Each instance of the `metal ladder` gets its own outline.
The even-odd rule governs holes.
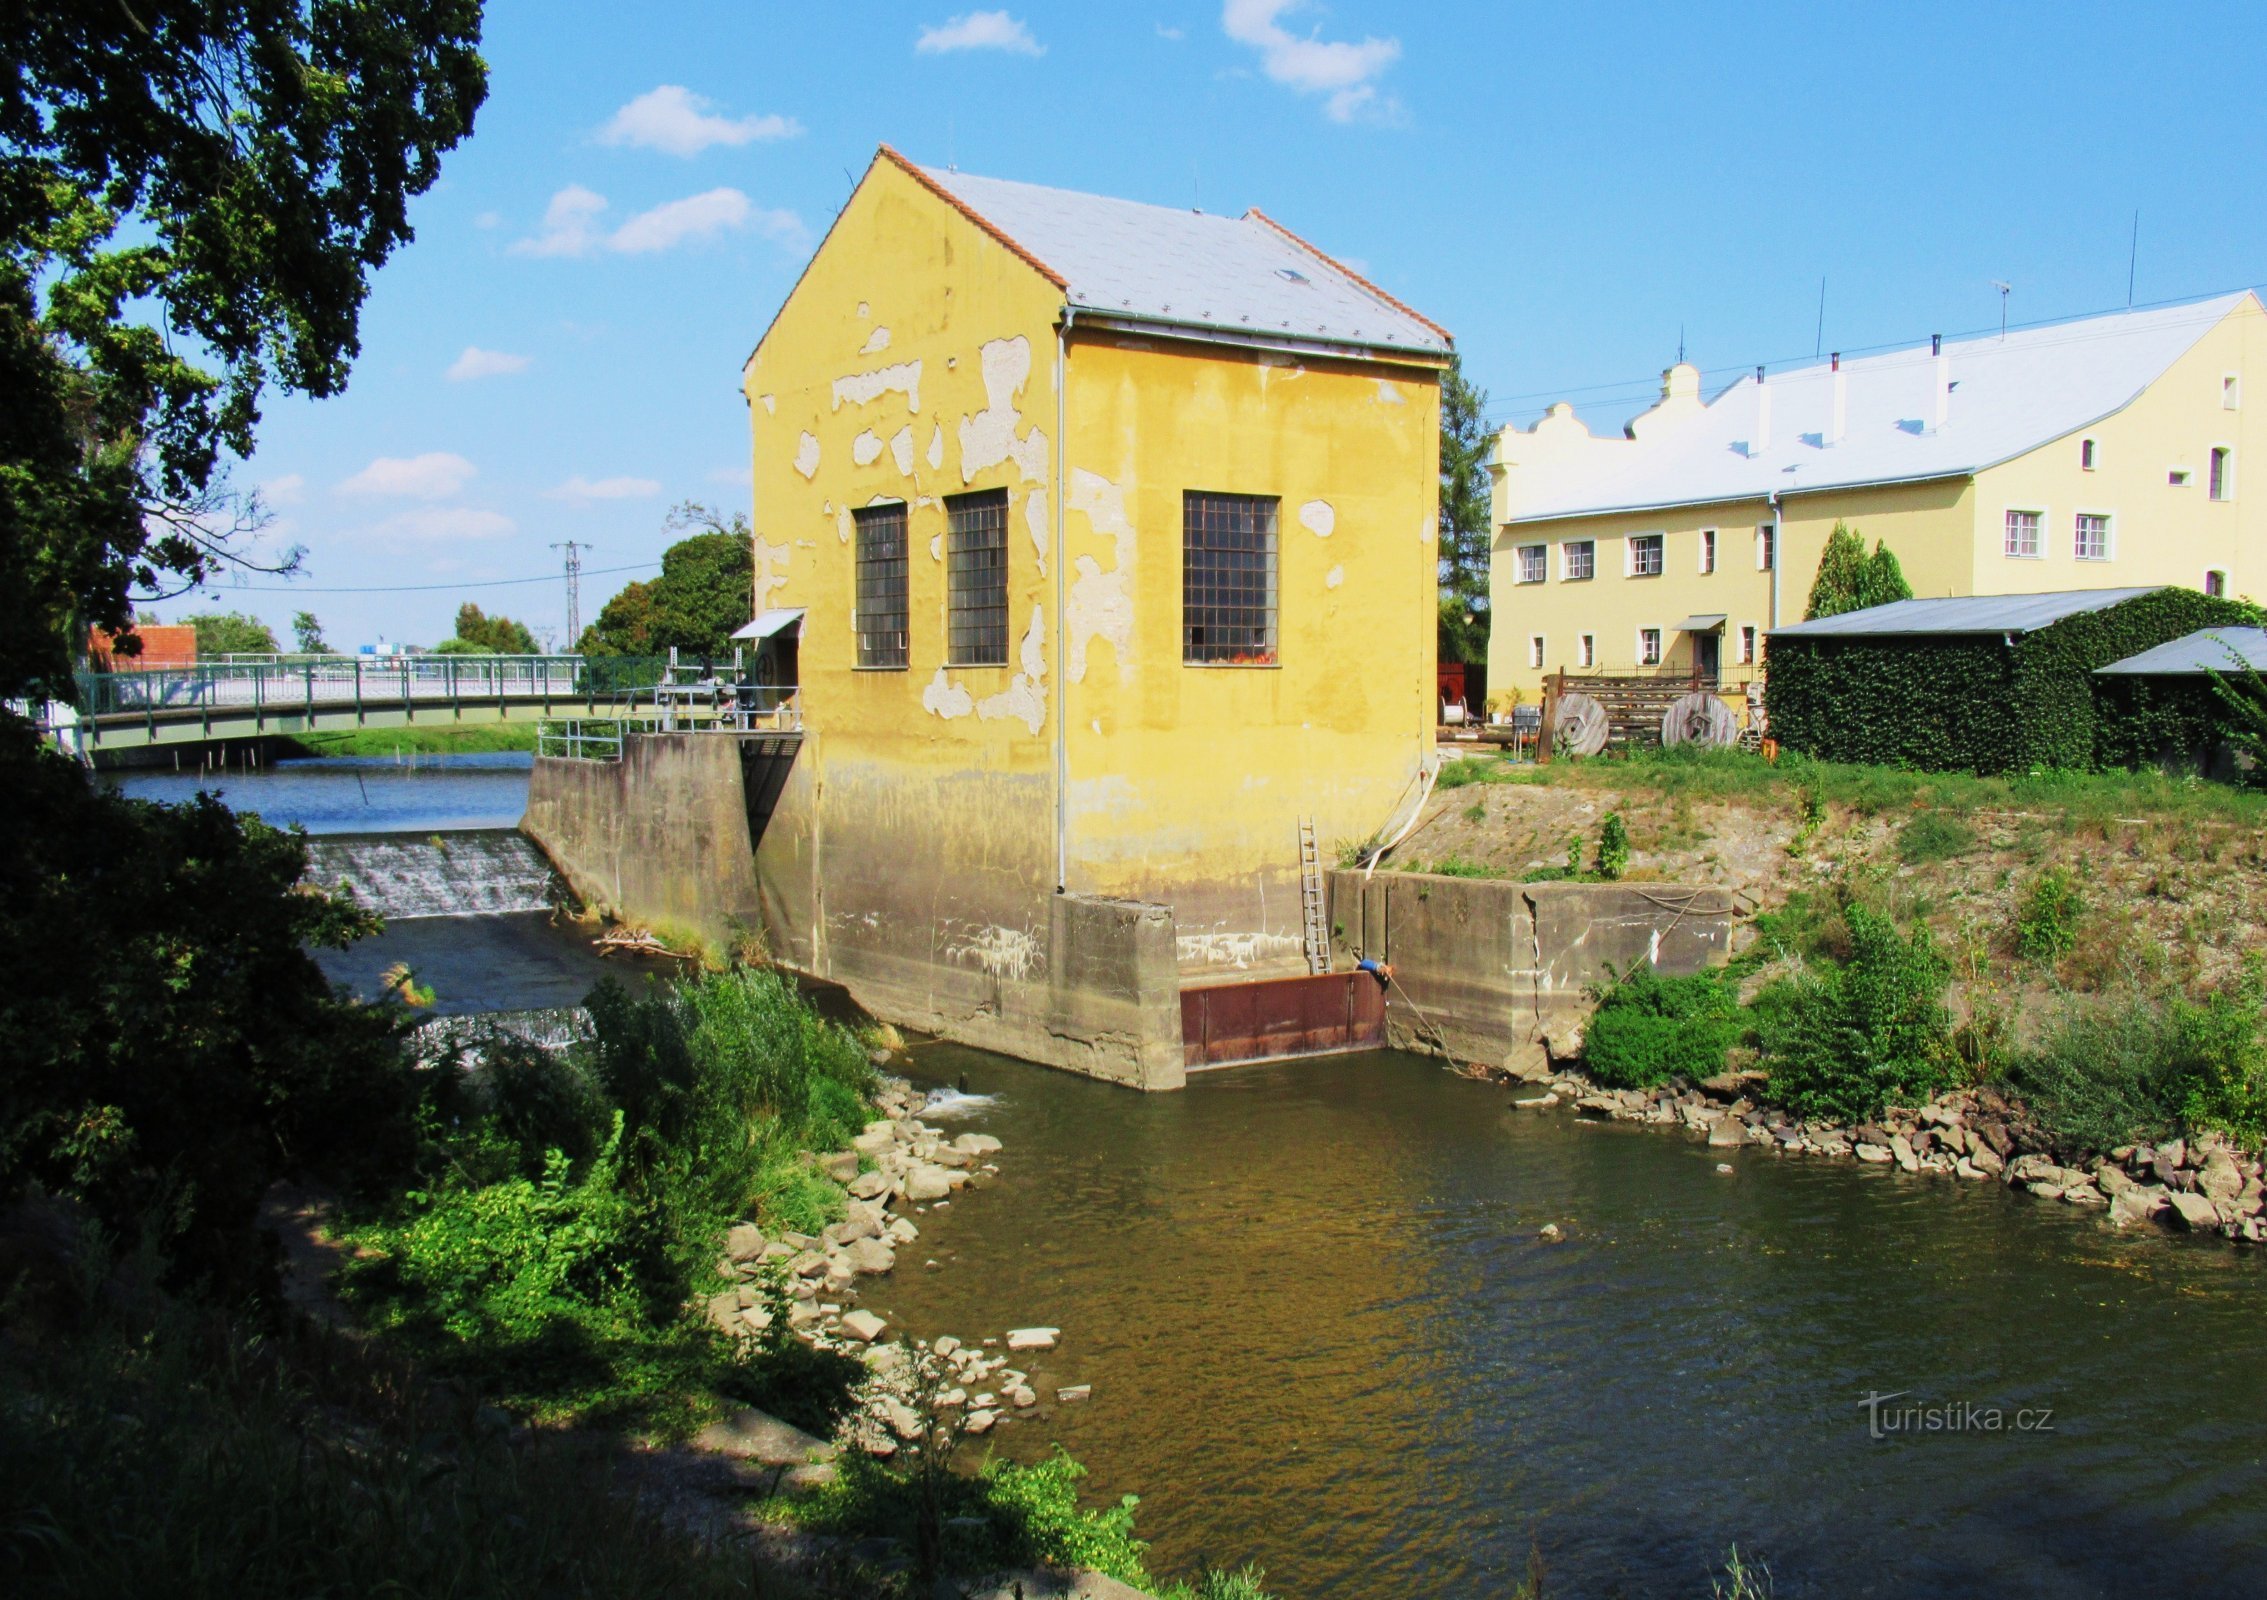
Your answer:
[[[1325,974],[1331,969],[1331,956],[1318,851],[1312,819],[1301,817],[1298,827],[1305,953],[1311,974]]]

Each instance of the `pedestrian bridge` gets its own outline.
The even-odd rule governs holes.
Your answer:
[[[239,658],[182,669],[79,674],[79,705],[49,704],[39,717],[44,731],[65,751],[89,762],[139,751],[365,728],[442,727],[571,719],[602,719],[668,728],[727,725],[799,729],[795,691],[740,682],[741,662],[682,661],[669,657],[411,655]]]

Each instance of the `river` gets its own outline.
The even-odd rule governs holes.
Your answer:
[[[1028,1458],[1060,1442],[1089,1466],[1095,1495],[1136,1494],[1160,1571],[1257,1560],[1283,1600],[1457,1600],[1509,1592],[1538,1546],[1553,1595],[1699,1596],[1732,1545],[1770,1564],[1778,1596],[2267,1594],[2267,1269],[2256,1252],[2104,1227],[2099,1215],[1974,1184],[1827,1161],[1711,1151],[1665,1130],[1513,1111],[1508,1094],[1407,1056],[1375,1054],[1199,1074],[1181,1094],[1145,1096],[954,1046],[916,1043],[914,1076],[986,1097],[963,1124],[1003,1138],[1000,1179],[920,1218],[922,1237],[864,1300],[903,1333],[977,1337],[1032,1323],[1061,1326],[1064,1343],[1032,1367],[1041,1389],[1092,1383],[1093,1397],[995,1434],[999,1449]],[[509,828],[523,806],[526,758],[476,757],[393,771],[389,762],[295,763],[225,781],[229,802],[326,834]],[[569,1003],[605,972],[582,931],[525,911],[512,916],[411,918],[325,965],[361,989],[397,958],[432,978],[444,1010],[510,1010]],[[1899,1407],[1956,1408],[1960,1429],[1896,1431]],[[176,780],[144,773],[121,781],[140,794]]]

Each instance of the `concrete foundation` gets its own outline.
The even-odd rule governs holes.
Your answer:
[[[1648,960],[1664,975],[1688,974],[1727,960],[1734,905],[1730,891],[1663,884],[1524,884],[1395,872],[1365,878],[1357,871],[1330,874],[1331,915],[1336,939],[1347,953],[1391,964],[1396,986],[1387,1006],[1387,1041],[1396,1047],[1449,1053],[1463,1060],[1518,1068],[1535,1060],[1547,1029],[1588,1011],[1592,989]]]

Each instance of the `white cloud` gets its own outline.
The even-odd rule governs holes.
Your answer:
[[[1335,121],[1348,122],[1364,116],[1389,120],[1400,113],[1398,101],[1380,95],[1373,81],[1401,56],[1399,39],[1368,36],[1358,43],[1296,36],[1279,22],[1283,15],[1305,9],[1310,0],[1224,0],[1221,26],[1230,39],[1259,50],[1263,72],[1272,80],[1303,93],[1327,95],[1326,112]]]
[[[658,481],[630,476],[618,476],[595,480],[576,474],[560,485],[545,492],[547,498],[584,503],[602,501],[653,497],[661,492],[662,486]]]
[[[1185,32],[1182,28],[1161,23],[1157,23],[1154,28],[1158,38],[1171,42],[1182,42],[1186,37]]]
[[[257,491],[264,504],[271,508],[300,504],[305,498],[306,480],[302,474],[289,474],[257,484]]]
[[[539,256],[584,256],[599,248],[621,254],[651,254],[730,231],[752,228],[766,238],[795,244],[806,237],[800,218],[793,211],[755,207],[747,195],[735,188],[721,187],[651,208],[628,219],[610,233],[601,231],[599,219],[609,205],[603,197],[581,186],[570,186],[553,196],[541,235],[514,243],[514,253]]]
[[[431,452],[408,458],[378,457],[360,472],[338,485],[338,492],[346,495],[440,499],[456,494],[477,473],[472,463],[460,455],[444,452]]]
[[[496,376],[515,374],[525,370],[530,364],[530,357],[485,349],[468,345],[447,370],[446,377],[452,382],[461,382]]]
[[[753,472],[748,466],[711,469],[706,475],[708,481],[714,484],[745,489],[753,489]]]
[[[501,214],[493,210],[479,212],[474,219],[474,225],[481,230],[492,230],[501,226],[504,220]]]
[[[423,541],[495,539],[508,536],[517,530],[511,518],[495,511],[462,507],[433,507],[407,511],[385,519],[369,531],[383,538]]]
[[[1032,56],[1044,55],[1046,48],[1035,40],[1025,23],[1003,10],[972,12],[952,18],[940,25],[923,26],[914,46],[919,53],[944,53],[969,50],[991,49]]]
[[[662,85],[622,106],[599,133],[600,143],[658,150],[686,158],[714,145],[735,146],[799,136],[805,131],[795,119],[774,114],[733,119],[709,113],[712,102],[679,85]]]
[[[542,232],[535,237],[518,240],[510,247],[514,253],[535,256],[577,256],[585,254],[598,242],[595,220],[607,207],[605,198],[582,186],[572,185],[558,191],[547,206]]]

